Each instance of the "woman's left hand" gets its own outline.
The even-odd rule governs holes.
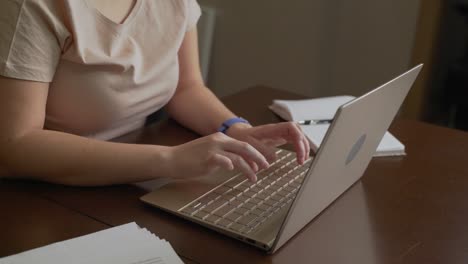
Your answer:
[[[293,122],[281,122],[283,123],[270,124],[253,127],[247,124],[241,123],[235,124],[228,129],[226,133],[229,136],[238,140],[245,141],[254,147],[267,158],[270,163],[276,159],[276,147],[277,147],[286,143],[290,143],[293,145],[297,155],[297,162],[302,165],[309,156],[310,147],[309,142],[303,133],[299,125]]]

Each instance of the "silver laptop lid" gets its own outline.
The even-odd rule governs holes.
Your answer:
[[[307,224],[358,180],[362,176],[370,161],[380,141],[390,125],[421,69],[423,65],[421,64],[387,83],[344,105],[339,108],[303,183],[286,217],[270,252],[276,251]]]

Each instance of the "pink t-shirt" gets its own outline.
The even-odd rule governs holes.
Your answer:
[[[106,140],[126,133],[143,126],[146,117],[164,106],[174,94],[178,81],[179,68],[177,54],[186,32],[194,27],[200,15],[200,9],[195,0],[137,0],[127,18],[120,24],[113,22],[84,0],[2,0],[0,11],[0,75],[12,78],[50,83],[46,109],[45,128]]]

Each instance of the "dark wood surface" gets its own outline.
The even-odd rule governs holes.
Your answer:
[[[65,208],[55,202],[39,197],[27,192],[20,184],[12,184],[0,181],[0,257],[15,254],[27,250],[47,245],[56,242],[99,231],[110,227],[105,224],[74,211]]]
[[[374,158],[362,179],[345,193],[274,255],[267,255],[258,250],[194,224],[145,205],[137,199],[146,192],[133,185],[87,188],[68,187],[50,184],[24,181],[0,181],[1,212],[7,216],[0,219],[1,230],[0,255],[5,255],[67,238],[134,221],[170,242],[184,260],[202,263],[410,263],[465,263],[468,259],[468,151],[468,133],[407,120],[397,119],[389,130],[406,145],[408,155],[404,157]],[[225,103],[238,114],[256,124],[261,124],[280,121],[266,107],[275,98],[296,99],[300,96],[264,87],[255,87],[226,98]],[[117,141],[172,145],[192,139],[197,136],[172,121],[163,121],[118,139]],[[28,229],[38,230],[43,226],[46,231],[33,237],[28,236]]]

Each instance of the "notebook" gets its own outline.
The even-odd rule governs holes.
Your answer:
[[[40,264],[70,263],[74,264],[82,263],[99,264],[103,263],[126,264],[159,264],[172,263],[181,264],[183,263],[168,242],[159,238],[145,229],[140,228],[137,224],[133,222],[80,237],[56,243],[0,259],[0,264],[27,264],[31,263]]]
[[[340,106],[354,99],[354,96],[344,95],[346,96],[339,96],[300,100],[274,100],[272,105],[268,106],[271,110],[282,118],[289,121],[314,120],[325,120],[332,119]],[[386,132],[377,148],[376,152],[373,156],[394,156],[405,155],[405,146],[389,132]],[[314,124],[310,125],[301,125],[302,130],[309,140],[313,152],[317,151],[328,129],[329,124]]]

